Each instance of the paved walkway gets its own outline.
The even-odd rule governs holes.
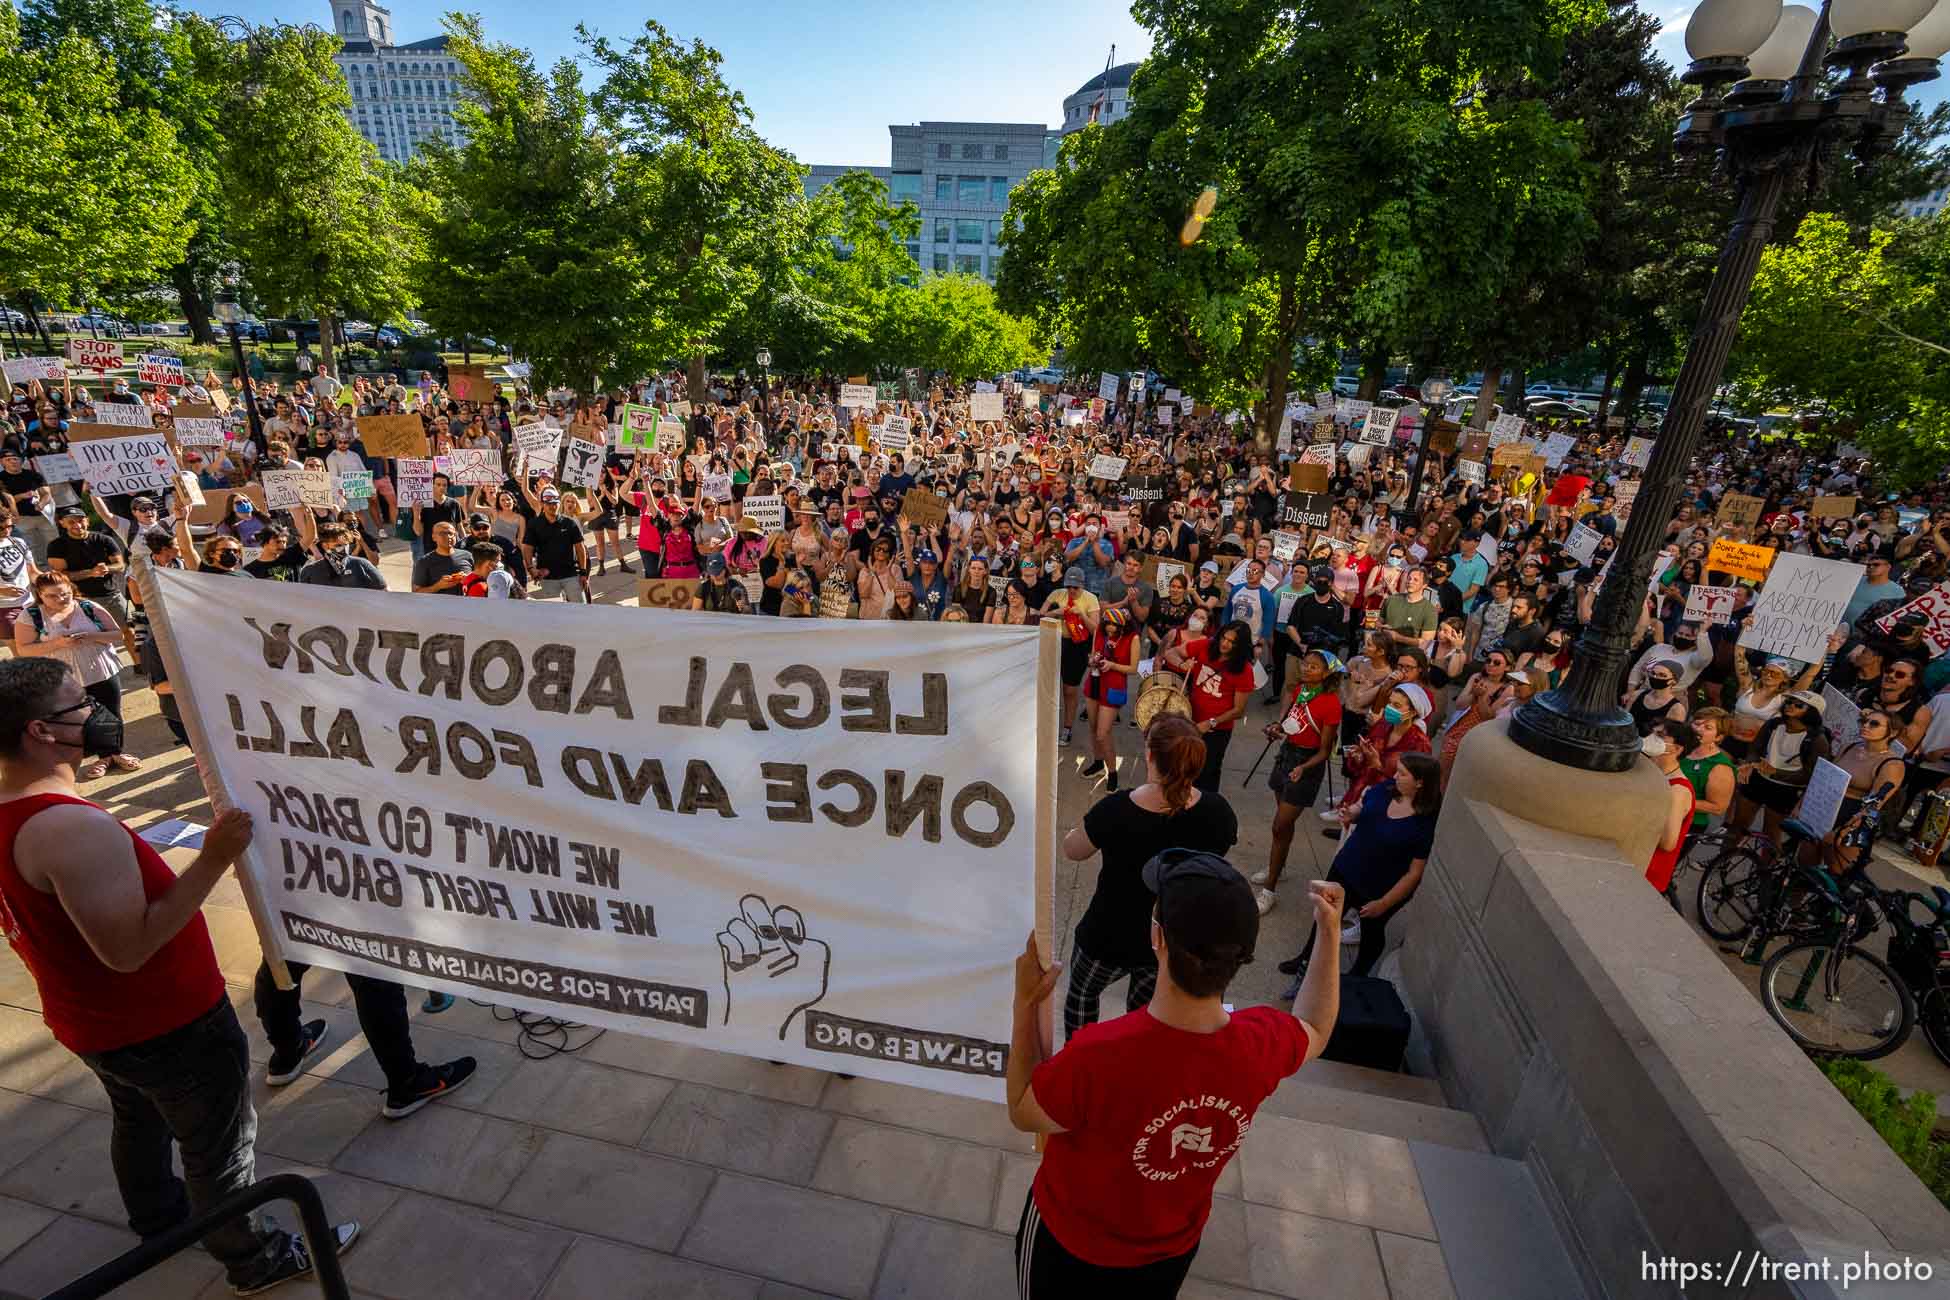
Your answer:
[[[480,1075],[456,1096],[397,1124],[379,1118],[381,1075],[359,1034],[343,977],[320,969],[307,980],[307,1003],[332,1023],[331,1044],[303,1079],[280,1091],[257,1085],[259,1171],[294,1170],[317,1178],[333,1212],[366,1225],[346,1268],[358,1295],[391,1300],[676,1297],[996,1297],[1013,1294],[1011,1238],[1036,1158],[998,1106],[607,1032],[575,1055],[523,1060],[514,1026],[465,1001],[436,1018],[416,1014],[415,1041],[424,1060],[474,1054]],[[1272,1295],[1399,1300],[1577,1294],[1548,1245],[1534,1283],[1524,1282],[1543,1210],[1519,1165],[1487,1156],[1473,1118],[1445,1109],[1430,1084],[1319,1065],[1271,1101],[1226,1175],[1185,1297],[1213,1300]],[[91,1075],[46,1034],[31,982],[9,952],[0,958],[0,1290],[39,1295],[132,1244],[110,1173],[105,1098]],[[137,826],[173,815],[206,822],[209,814],[186,750],[172,749],[146,689],[130,695],[131,749],[148,757],[143,771],[92,785],[88,791]],[[1298,882],[1324,871],[1332,847],[1312,824],[1296,844],[1287,903],[1268,918],[1258,960],[1234,989],[1239,1004],[1270,1001],[1284,981],[1272,967],[1304,937]],[[268,1056],[248,1003],[259,947],[233,881],[224,882],[205,911],[257,1062]],[[1270,803],[1258,776],[1246,791],[1240,783],[1262,743],[1250,732],[1232,750],[1226,784],[1245,833],[1235,857],[1248,870],[1263,863]],[[177,1299],[228,1294],[214,1261],[186,1253],[117,1294]],[[1056,918],[1065,938],[1090,897],[1095,863],[1060,867]],[[1063,762],[1062,825],[1073,825],[1098,793]],[[601,580],[606,598],[634,603],[628,579]],[[403,583],[401,559],[388,556],[388,579]]]

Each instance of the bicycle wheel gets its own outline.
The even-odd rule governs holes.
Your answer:
[[[1874,1060],[1898,1049],[1914,1026],[1915,1006],[1907,987],[1885,962],[1856,946],[1806,941],[1788,946],[1771,957],[1761,973],[1761,992],[1768,1012],[1804,1050],[1819,1054]]]
[[[1941,988],[1931,988],[1924,996],[1918,1010],[1918,1022],[1926,1040],[1942,1061],[1950,1065],[1950,995]]]
[[[1766,869],[1758,854],[1749,848],[1737,847],[1717,858],[1702,871],[1696,892],[1696,911],[1702,930],[1719,941],[1734,941],[1744,938],[1750,932],[1758,906],[1758,894]]]

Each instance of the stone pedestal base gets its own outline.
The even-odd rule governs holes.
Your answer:
[[[1643,869],[1656,849],[1667,804],[1666,781],[1649,759],[1625,773],[1595,773],[1564,766],[1525,751],[1509,738],[1505,719],[1475,727],[1461,743],[1445,797],[1449,800],[1473,800],[1492,805],[1535,824],[1613,843],[1623,863],[1636,863]]]

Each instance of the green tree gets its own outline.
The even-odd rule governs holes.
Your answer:
[[[111,282],[152,276],[182,257],[188,238],[185,216],[191,198],[191,166],[171,124],[156,110],[118,108],[115,67],[101,47],[80,35],[64,34],[35,49],[24,46],[18,12],[0,2],[0,152],[8,161],[0,171],[0,289],[70,305],[97,298]]]
[[[925,370],[942,371],[958,379],[992,376],[1027,365],[1048,353],[1035,342],[1029,324],[1001,309],[993,289],[979,277],[964,274],[928,275],[914,288],[897,296],[888,330],[889,353]]]
[[[344,115],[351,96],[333,58],[338,38],[314,28],[260,28],[230,46],[232,97],[222,112],[224,193],[231,215],[231,239],[247,268],[252,289],[276,310],[314,312],[320,322],[321,362],[330,366],[336,321],[345,310],[380,322],[403,313],[414,304],[410,274],[417,252],[419,227],[412,217],[417,198],[396,169],[382,162]]]

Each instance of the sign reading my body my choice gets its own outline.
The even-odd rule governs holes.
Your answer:
[[[690,1044],[1000,1101],[1010,1034],[1014,959],[1035,919],[1036,845],[1053,833],[1038,795],[1036,720],[1044,691],[1038,629],[768,620],[600,606],[581,612],[571,639],[550,611],[518,602],[449,601],[432,624],[382,593],[224,581],[202,574],[156,571],[173,672],[208,741],[201,762],[255,819],[256,837],[243,870],[262,900],[267,946],[285,957]]]

